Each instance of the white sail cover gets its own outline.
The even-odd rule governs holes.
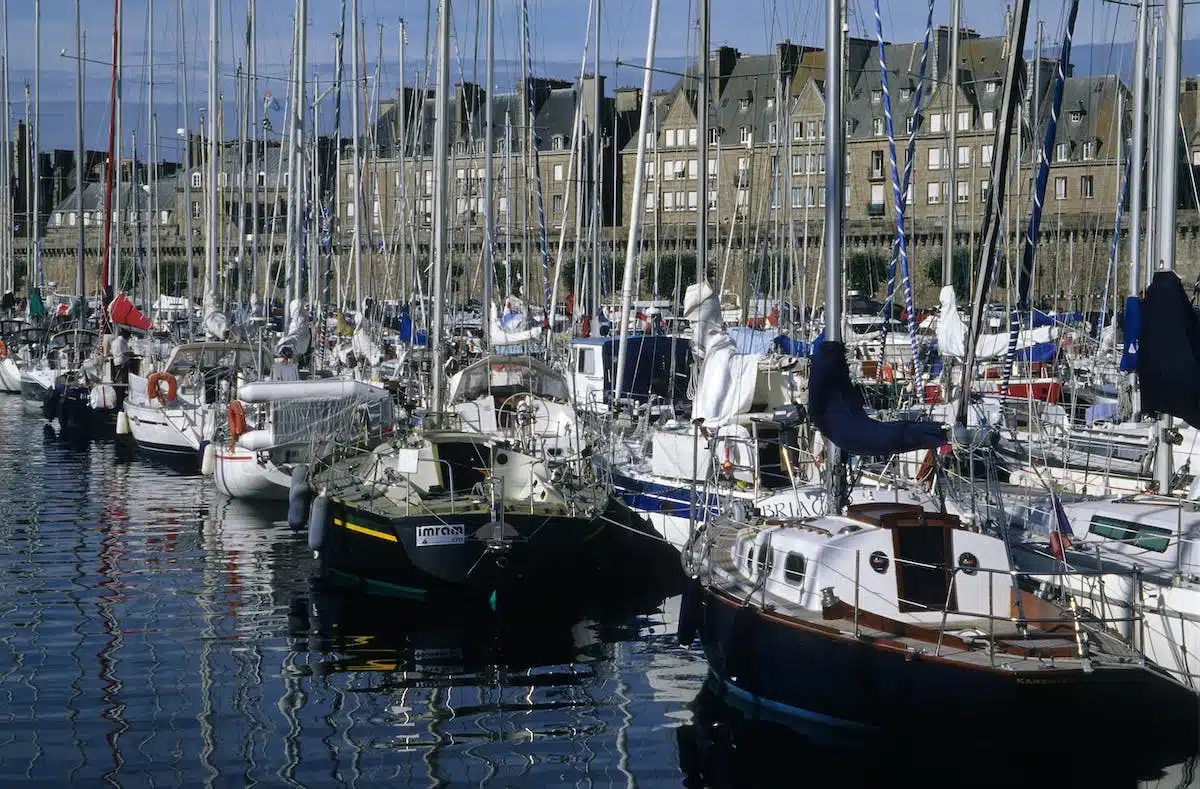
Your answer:
[[[518,298],[511,296],[505,299],[502,310],[496,310],[494,305],[489,305],[489,337],[492,347],[504,347],[524,344],[540,337],[542,330],[542,326],[531,321],[524,303]]]
[[[940,295],[940,312],[937,323],[938,350],[942,357],[961,359],[966,356],[968,327],[958,311],[953,287],[948,285],[942,288]],[[1007,332],[992,334],[982,333],[976,345],[976,357],[979,361],[1003,358],[1007,353],[1009,336]],[[1047,326],[1020,330],[1016,344],[1018,350],[1054,340],[1058,333],[1057,327]]]
[[[723,325],[720,303],[708,284],[704,282],[689,286],[684,299],[684,317],[690,321],[693,330],[692,347],[697,363],[697,378],[692,410],[692,419],[703,419],[706,427],[717,427],[728,423],[738,414],[746,412],[753,402],[760,354],[740,354]]]
[[[311,347],[312,334],[306,310],[300,300],[295,299],[290,302],[288,310],[287,332],[276,342],[276,353],[281,352],[284,347],[290,347],[296,357],[303,356]]]
[[[363,318],[355,330],[352,337],[351,346],[356,356],[374,368],[382,362],[384,355],[383,351],[379,344],[374,338],[380,334],[379,326],[369,319]]]

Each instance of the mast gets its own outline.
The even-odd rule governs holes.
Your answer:
[[[0,270],[3,281],[0,285],[0,293],[15,292],[16,288],[13,248],[13,217],[11,161],[12,156],[10,112],[8,41],[8,0],[3,0],[0,23],[4,29],[4,54],[0,62],[0,78],[4,82],[1,89],[4,109],[2,141],[4,148],[4,155],[0,157],[0,181],[3,185],[4,192],[0,208],[0,222],[3,228],[0,238],[0,255],[2,259]],[[77,219],[82,224],[82,215]]]
[[[649,114],[650,106],[653,102],[652,89],[660,0],[652,0],[651,7],[639,117],[638,140],[627,244],[624,265],[621,308],[618,315],[620,330],[617,367],[613,398],[614,405],[619,402],[622,391],[626,366],[629,322],[628,318],[631,306],[635,261],[639,247],[639,231],[640,221],[644,213],[642,209]]]
[[[1177,154],[1179,101],[1183,27],[1182,22],[1182,0],[1166,0],[1163,28],[1163,64],[1162,69],[1159,135],[1157,142],[1160,173],[1156,182],[1158,208],[1156,238],[1157,271],[1174,271],[1175,263],[1178,158]],[[1159,493],[1169,494],[1173,469],[1171,445],[1167,435],[1172,426],[1172,418],[1164,415],[1159,422],[1161,431],[1156,454],[1156,475]]]
[[[113,195],[113,208],[115,228],[113,232],[111,274],[113,295],[121,291],[122,282],[121,273],[121,245],[123,221],[121,195],[120,191],[122,178],[121,158],[123,125],[121,116],[122,102],[123,36],[114,35],[114,61],[113,72],[115,128],[114,132],[112,160],[115,182],[115,191]],[[123,0],[116,0],[117,27],[123,30]]]
[[[441,0],[438,17],[437,67],[435,102],[435,130],[433,144],[434,176],[434,210],[431,312],[429,339],[432,380],[431,384],[430,411],[435,414],[442,412],[444,375],[442,353],[444,277],[447,260],[447,194],[449,133],[450,5],[452,0]]]
[[[601,181],[602,165],[600,157],[600,44],[601,12],[602,0],[596,0],[596,20],[593,34],[594,38],[593,109],[592,130],[592,171],[591,178],[593,187],[591,205],[592,231],[592,245],[589,294],[592,304],[590,325],[594,328],[593,336],[599,336],[599,314],[601,302],[600,288],[601,252]],[[628,259],[627,266],[633,265]]]
[[[112,62],[110,78],[109,133],[105,174],[102,226],[102,269],[101,284],[104,289],[104,302],[114,297],[114,280],[111,262],[113,234],[112,229],[113,212],[112,203],[114,171],[117,163],[114,161],[117,107],[117,70],[116,66],[120,32],[119,21],[119,0],[114,0],[113,30],[112,39]]]
[[[156,207],[156,180],[154,151],[156,142],[154,131],[155,126],[154,91],[154,0],[147,0],[147,78],[146,153],[148,166],[146,180],[148,188],[147,205],[149,220],[146,225],[145,245],[152,255],[155,248],[154,241]],[[150,314],[152,302],[150,296],[152,289],[150,285],[149,266],[143,271],[144,283],[143,287],[147,297],[143,304],[144,309]],[[161,292],[161,272],[157,268],[159,261],[155,255],[156,273],[153,281]],[[133,165],[136,169],[136,154]]]
[[[1129,296],[1136,296],[1140,290],[1142,258],[1141,238],[1143,233],[1142,219],[1144,184],[1144,169],[1146,141],[1146,56],[1148,24],[1149,0],[1141,0],[1137,21],[1134,61],[1133,96],[1134,100],[1130,174],[1130,219],[1129,242],[1130,269],[1129,276]]]
[[[1009,159],[1012,147],[1015,116],[1019,103],[1019,76],[1023,61],[1030,0],[1018,0],[1007,47],[1008,60],[1005,64],[1004,92],[1000,118],[996,129],[992,167],[985,211],[980,259],[981,271],[975,282],[966,357],[964,361],[957,405],[956,424],[965,428],[968,416],[970,385],[976,354],[976,342],[981,331],[986,300],[993,276],[996,255],[1001,239],[1001,216],[1008,176]]]
[[[842,242],[843,214],[845,126],[842,110],[843,38],[842,0],[826,0],[825,83],[824,108],[826,136],[825,157],[826,162],[825,183],[826,193],[825,216],[825,263],[826,283],[824,313],[824,340],[832,342],[842,342]],[[845,497],[844,485],[837,470],[842,462],[841,449],[827,441],[827,463],[832,472],[829,479],[829,497],[833,511],[840,511]]]
[[[353,213],[353,243],[351,252],[353,261],[355,304],[357,320],[361,321],[363,315],[361,246],[362,242],[362,203],[360,196],[363,192],[361,187],[362,173],[360,139],[360,116],[359,93],[360,78],[359,43],[359,21],[358,0],[352,0],[351,7],[352,22],[351,28],[352,80],[351,100],[352,130],[352,168],[354,185],[352,197]]]
[[[289,186],[289,216],[295,215],[293,228],[295,235],[294,242],[295,266],[295,298],[300,301],[302,295],[301,284],[302,262],[305,258],[304,251],[304,208],[305,196],[303,185],[305,171],[304,162],[307,91],[306,81],[308,0],[297,0],[297,39],[294,100],[295,104],[295,123],[293,131],[295,162],[295,171]],[[307,270],[307,277],[312,278],[312,270]]]
[[[494,98],[495,0],[487,0],[486,43],[485,114],[484,236],[483,261],[483,331],[485,347],[490,348],[490,322],[493,308],[494,284],[495,220],[493,198],[495,132],[494,127]]]
[[[959,52],[961,0],[951,0],[950,85],[949,176],[949,194],[946,199],[947,209],[947,220],[943,245],[942,286],[953,285],[953,251],[955,239],[955,215],[957,199],[957,133],[959,70]],[[1037,88],[1035,83],[1034,94],[1036,98]]]
[[[35,63],[33,91],[32,154],[29,159],[32,176],[33,207],[31,228],[33,271],[33,280],[39,288],[44,284],[44,274],[41,261],[40,194],[40,80],[41,46],[40,28],[41,12],[41,0],[35,0]]]
[[[77,237],[75,289],[81,302],[80,319],[80,328],[83,328],[86,320],[86,311],[83,307],[86,303],[85,276],[85,234],[83,217],[84,199],[83,193],[84,181],[83,172],[85,164],[83,94],[84,55],[82,47],[81,0],[75,0],[75,28],[77,49],[76,68],[76,106],[75,110],[76,128],[76,154],[75,183],[77,203],[77,218],[76,225]]]
[[[710,0],[701,0],[699,8],[700,22],[700,47],[699,80],[697,88],[697,108],[698,184],[697,221],[696,225],[698,265],[697,275],[701,282],[708,280],[708,149],[710,34]],[[655,218],[662,208],[656,203]],[[656,171],[656,185],[662,174]],[[650,101],[648,94],[642,101]],[[658,252],[656,248],[656,261]]]
[[[1154,270],[1155,242],[1157,231],[1156,223],[1152,219],[1156,214],[1158,190],[1153,186],[1159,182],[1160,160],[1158,141],[1160,123],[1159,120],[1161,91],[1158,82],[1159,59],[1158,54],[1160,21],[1155,19],[1151,28],[1148,18],[1149,40],[1148,88],[1149,92],[1149,137],[1147,143],[1147,151],[1150,188],[1146,190],[1147,208],[1146,215],[1143,263],[1141,267],[1144,285],[1149,285]]]
[[[409,266],[405,256],[408,241],[406,223],[408,207],[408,173],[405,166],[408,162],[407,129],[407,113],[405,67],[406,31],[404,20],[400,18],[398,28],[398,69],[400,106],[397,115],[399,149],[396,153],[399,179],[398,244],[399,283],[402,304],[408,301],[410,289],[407,282]],[[489,86],[489,111],[490,113],[491,90]],[[490,197],[487,202],[491,210]],[[487,165],[491,166],[490,157]],[[489,131],[492,124],[489,120]],[[489,186],[492,178],[488,178]]]
[[[215,299],[218,292],[217,270],[218,266],[218,192],[217,188],[218,170],[218,84],[219,53],[218,46],[218,19],[217,0],[209,0],[209,68],[208,72],[207,145],[208,155],[206,165],[207,196],[206,259],[206,296],[210,299]],[[213,307],[211,301],[205,309]]]
[[[261,129],[259,117],[260,107],[257,83],[257,21],[256,0],[249,0],[248,13],[249,24],[248,43],[249,84],[247,90],[250,96],[248,109],[251,114],[251,229],[250,258],[251,282],[248,299],[257,292],[259,280],[258,249],[259,240],[258,236],[260,219],[259,200],[259,180],[258,175],[260,168],[259,154]]]

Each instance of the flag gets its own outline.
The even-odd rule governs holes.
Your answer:
[[[1051,485],[1050,491],[1051,503],[1051,516],[1050,549],[1053,556],[1060,561],[1065,562],[1065,550],[1071,548],[1074,535],[1070,525],[1069,519],[1057,495]]]
[[[280,107],[280,103],[273,96],[272,92],[269,90],[264,93],[264,111],[273,110],[279,111]]]

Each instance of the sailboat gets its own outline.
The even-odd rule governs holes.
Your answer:
[[[751,710],[768,710],[787,719],[850,729],[952,730],[960,726],[1004,725],[1046,710],[1095,725],[1137,725],[1167,717],[1196,732],[1197,708],[1188,690],[1127,645],[1103,616],[1041,596],[1014,570],[1004,539],[962,527],[956,517],[892,503],[853,505],[840,514],[848,499],[842,453],[881,454],[935,448],[948,440],[941,427],[930,422],[878,422],[867,416],[849,377],[841,333],[841,245],[844,132],[829,134],[826,149],[827,227],[825,340],[818,346],[810,386],[809,410],[829,443],[830,515],[790,520],[711,518],[685,549],[685,564],[693,580],[680,619],[680,640],[689,644],[699,634],[718,695]],[[826,36],[825,124],[828,130],[842,130],[842,3],[828,0]],[[1007,135],[1016,98],[1017,59],[1007,63],[1006,109],[998,134]],[[1008,52],[1022,52],[1029,0],[1019,3]],[[999,155],[993,169],[994,190],[1002,199],[1004,165]]]

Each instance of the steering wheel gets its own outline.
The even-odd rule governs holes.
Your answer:
[[[514,399],[526,397],[533,399],[535,396],[532,392],[525,390],[527,391],[519,391],[505,398],[499,405],[497,410],[502,412],[507,410],[511,410],[515,413],[517,408],[509,409],[509,405]]]

